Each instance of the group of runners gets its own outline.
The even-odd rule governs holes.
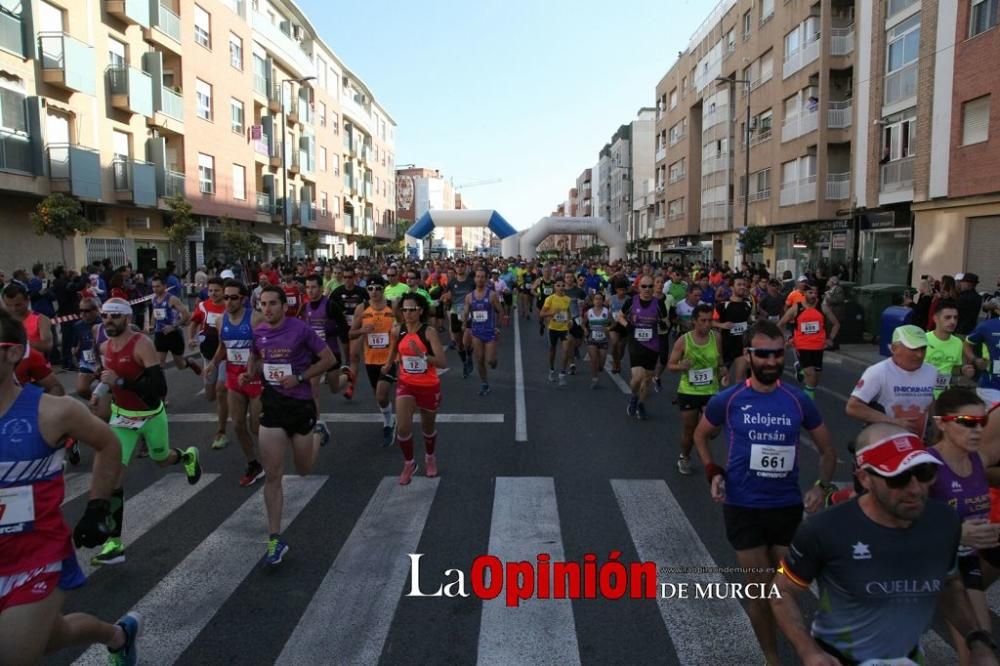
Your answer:
[[[629,354],[627,417],[645,421],[651,393],[664,391],[663,373],[675,374],[682,436],[675,467],[683,475],[695,474],[691,451],[697,451],[714,501],[722,504],[726,535],[750,582],[778,584],[782,600],[750,600],[747,612],[768,663],[778,664],[777,629],[783,632],[806,664],[919,662],[919,641],[939,600],[963,663],[994,663],[985,591],[1000,572],[1000,525],[991,519],[990,469],[1000,461],[1000,422],[987,416],[1000,402],[1000,346],[1000,320],[984,320],[965,340],[954,335],[958,307],[947,301],[938,304],[933,332],[903,325],[893,335],[891,357],[865,370],[845,410],[863,426],[853,445],[854,488],[834,485],[837,456],[833,440],[815,403],[825,351],[837,339],[840,323],[804,275],[781,303],[773,281],[758,283],[739,273],[713,285],[683,269],[575,267],[476,259],[428,268],[403,262],[374,267],[345,262],[319,272],[287,270],[279,277],[262,272],[253,290],[226,271],[208,280],[205,297],[191,310],[154,277],[147,338],[133,323],[133,304],[121,299],[83,299],[77,328],[78,393],[89,405],[62,395],[62,387],[33,356],[52,344],[45,318],[29,311],[17,286],[4,292],[0,323],[0,507],[0,549],[13,555],[0,561],[0,663],[35,663],[42,655],[74,644],[103,643],[114,663],[135,663],[141,618],[132,612],[115,623],[61,611],[64,592],[83,583],[73,546],[98,549],[93,565],[124,563],[125,471],[142,445],[160,467],[180,466],[192,485],[202,476],[199,447],[169,447],[165,359],[204,378],[205,399],[216,404],[218,423],[210,448],[225,448],[230,422],[247,463],[239,485],[263,484],[268,539],[262,565],[277,566],[290,550],[281,533],[284,464],[289,451],[297,474],[308,474],[332,436],[321,414],[322,383],[345,400],[362,400],[355,386],[363,364],[381,419],[382,446],[398,445],[404,462],[398,483],[408,485],[418,471],[412,426],[419,411],[425,475],[438,476],[436,416],[442,402],[440,372],[448,367],[448,350],[456,350],[464,377],[479,375],[481,396],[490,395],[489,371],[497,369],[498,343],[511,317],[536,318],[548,347],[548,379],[561,389],[586,361],[592,387],[599,387],[602,372],[618,373]],[[93,449],[93,482],[86,511],[72,534],[61,516],[63,462],[81,442]],[[802,494],[798,453],[803,429],[819,454],[818,479]],[[805,627],[794,597],[815,582],[823,599],[811,631]],[[716,461],[711,441],[723,431],[728,451],[725,466]],[[787,356],[793,355],[798,384],[782,382]],[[979,376],[979,391],[958,386]]]

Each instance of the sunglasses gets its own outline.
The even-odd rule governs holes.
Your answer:
[[[868,473],[884,480],[887,486],[892,489],[902,489],[909,485],[911,479],[915,477],[919,483],[930,483],[935,480],[938,466],[930,463],[923,463],[907,470],[897,475],[890,477],[879,474],[869,469],[865,468]]]
[[[405,306],[400,309],[404,312],[420,312],[421,308],[418,306]]]
[[[387,273],[387,277],[395,277],[398,275],[395,273]]]
[[[641,284],[640,283],[639,288],[646,289],[650,289],[654,286],[651,284]]]
[[[95,312],[98,310],[95,308],[80,308],[78,312],[83,313]]]
[[[940,421],[945,422],[955,422],[967,428],[971,429],[978,426],[982,427],[986,427],[989,417],[985,415],[981,416],[967,415],[947,415],[939,417]]]
[[[785,353],[784,348],[755,348],[751,347],[746,350],[751,352],[757,359],[780,358],[784,357]]]
[[[243,297],[239,295],[227,295],[223,297],[223,299],[229,301],[237,301],[242,300]]]
[[[367,288],[368,291],[383,291],[383,286],[379,285],[369,285]]]

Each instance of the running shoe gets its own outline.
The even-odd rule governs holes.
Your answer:
[[[325,423],[319,422],[315,425],[314,432],[320,435],[320,446],[323,447],[327,445],[331,440],[331,435]]]
[[[263,559],[264,563],[269,566],[274,566],[280,563],[285,555],[289,550],[289,546],[279,538],[275,537],[269,539],[267,551]]]
[[[253,485],[258,480],[264,476],[264,471],[260,463],[256,460],[248,463],[246,471],[239,483],[243,487],[248,487]]]
[[[636,417],[637,413],[637,407],[638,401],[637,397],[631,396],[629,399],[626,411],[627,415],[631,417]]]
[[[346,400],[350,400],[353,398],[354,390],[354,382],[350,381],[348,385],[345,389],[343,395]]]
[[[436,463],[436,457],[433,455],[425,455],[425,466],[426,468],[425,473],[428,478],[433,478],[438,476],[438,471]]]
[[[412,460],[410,461],[404,461],[404,466],[399,478],[399,485],[408,485],[411,481],[418,468],[417,464]]]
[[[795,361],[794,366],[794,370],[797,382],[800,384],[804,382],[804,374],[801,368],[801,365],[799,361]]]
[[[343,366],[340,370],[347,378],[350,386],[351,384],[352,388],[355,381],[356,376],[352,369],[348,366]]]
[[[644,403],[638,401],[636,408],[636,418],[639,420],[646,420],[647,416],[645,408]]]
[[[109,538],[105,543],[101,551],[91,559],[91,564],[95,566],[110,565],[124,563],[125,559],[124,549],[119,538]]]
[[[390,425],[383,427],[383,447],[388,447],[392,445],[394,438],[393,427]]]
[[[555,370],[550,370],[548,378],[550,382],[555,382],[557,379],[557,375]]]
[[[598,388],[599,382],[599,378],[597,377],[592,377],[590,385],[591,389],[595,389]]]
[[[142,616],[133,611],[121,618],[116,624],[122,628],[125,635],[125,644],[116,651],[109,650],[109,663],[113,666],[134,666],[139,662],[137,640],[142,628]]]
[[[200,376],[202,375],[202,369],[201,365],[194,361],[188,360],[187,363],[187,367],[190,368],[195,375]]]
[[[561,386],[566,386],[567,384],[566,373],[564,372],[560,372],[558,376],[558,385]]]
[[[482,383],[479,393],[479,396],[484,396],[489,395],[491,391],[490,387],[488,383]]]
[[[185,471],[189,484],[194,485],[201,479],[201,469],[199,461],[199,450],[192,446],[183,451],[183,459]]]
[[[81,462],[81,456],[79,442],[72,438],[68,438],[66,446],[67,448],[67,457],[70,464],[75,466]]]
[[[217,450],[225,448],[228,444],[226,434],[224,433],[217,433],[217,434],[211,444],[211,449]]]
[[[679,472],[683,475],[690,475],[695,474],[691,467],[689,456],[679,455],[677,462],[677,468]]]
[[[569,374],[571,375],[575,375],[577,371],[577,367],[575,363],[571,363],[569,367]]]
[[[662,380],[658,377],[653,378],[654,389],[655,393],[660,393],[662,390]]]

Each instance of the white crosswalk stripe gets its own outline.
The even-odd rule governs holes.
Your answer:
[[[396,478],[387,477],[381,482],[313,597],[279,658],[277,663],[298,664],[316,664],[328,662],[331,655],[335,655],[337,664],[372,664],[378,662],[397,606],[402,597],[409,570],[408,554],[416,550],[439,483],[438,479],[414,478],[409,486],[400,486]]]
[[[165,665],[174,663],[207,624],[227,599],[262,558],[265,548],[264,530],[265,516],[262,491],[257,491],[248,499],[134,607],[146,619],[142,651],[144,663]],[[284,477],[284,528],[293,521],[326,482],[327,476],[309,477]],[[96,645],[83,655],[75,664],[104,664],[107,659],[107,650]]]
[[[571,601],[567,599],[526,599],[516,608],[507,607],[502,593],[496,599],[483,601],[478,650],[478,665],[534,664],[580,664],[580,659]],[[502,562],[517,561],[533,562],[539,553],[548,553],[554,562],[565,561],[554,482],[550,477],[526,478],[499,477],[496,482],[488,552]]]
[[[70,502],[75,499],[88,492],[89,490],[92,477],[91,473],[71,473],[64,475],[65,490],[63,504]]]

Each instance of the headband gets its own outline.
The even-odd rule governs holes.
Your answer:
[[[101,308],[101,312],[104,314],[127,315],[132,315],[132,308],[126,302],[112,300],[104,303]]]

